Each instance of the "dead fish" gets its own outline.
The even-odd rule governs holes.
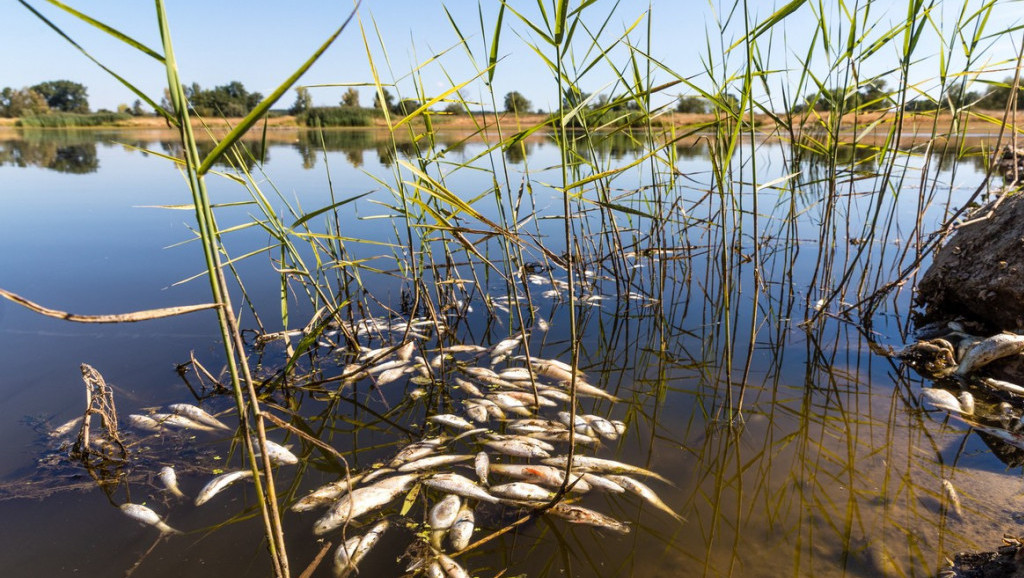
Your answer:
[[[628,525],[620,521],[593,510],[579,506],[562,503],[559,503],[546,511],[545,513],[559,517],[575,524],[583,524],[608,529],[618,533],[625,534],[631,530]]]
[[[79,427],[83,420],[83,416],[79,416],[68,421],[49,432],[49,437],[54,438],[58,438],[66,436],[73,432],[77,428]]]
[[[228,426],[204,410],[194,405],[188,404],[181,403],[168,405],[168,409],[177,414],[182,415],[196,422],[201,423],[218,429],[231,430]]]
[[[437,557],[437,561],[448,578],[471,578],[470,574],[454,560],[448,556],[442,553],[438,553]]]
[[[489,394],[484,398],[491,401],[506,412],[514,413],[525,416],[531,416],[535,413],[530,409],[521,401],[503,392]]]
[[[362,481],[363,484],[367,484],[380,477],[397,472],[397,468],[381,467],[380,464],[376,464],[374,470],[366,474]]]
[[[464,503],[457,514],[455,519],[448,532],[449,540],[453,549],[456,551],[462,550],[468,546],[475,528],[475,516],[473,510],[469,505]]]
[[[548,321],[542,318],[537,318],[535,327],[542,332],[546,332],[550,329],[550,325]]]
[[[506,430],[521,434],[528,435],[532,433],[545,432],[556,432],[567,431],[566,427],[563,423],[545,419],[532,418],[520,419],[512,420],[506,423]]]
[[[299,462],[299,458],[292,453],[288,448],[268,439],[266,441],[266,450],[271,461],[276,465],[294,465]],[[253,438],[253,446],[258,448],[258,441]]]
[[[499,500],[484,490],[470,479],[455,473],[440,473],[432,476],[424,480],[423,484],[429,487],[445,492],[492,503],[497,503]]]
[[[184,498],[186,497],[178,486],[176,474],[172,466],[164,466],[157,475],[168,491],[180,498]]]
[[[299,500],[289,508],[293,511],[296,512],[308,511],[334,502],[343,494],[363,478],[363,474],[352,475],[348,478],[329,483],[314,490]]]
[[[975,410],[975,403],[974,396],[970,392],[962,391],[958,398],[965,415],[973,415]]]
[[[397,367],[386,370],[380,373],[375,379],[376,385],[378,386],[382,386],[396,381],[408,373],[412,372],[414,368],[408,365],[403,367]]]
[[[1005,381],[989,378],[985,378],[981,380],[991,387],[1008,391],[1020,395],[1024,395],[1024,387]]]
[[[390,522],[386,519],[374,525],[364,536],[351,538],[340,545],[335,552],[333,570],[336,578],[343,578],[355,571],[358,564],[365,556],[378,542],[383,534],[390,526]]]
[[[552,432],[535,432],[527,434],[529,437],[554,442],[561,442],[568,443],[570,439],[568,430]],[[596,437],[580,433],[576,433],[574,437],[575,443],[585,445],[600,445],[600,440]]]
[[[591,488],[610,493],[620,494],[625,492],[624,488],[614,482],[596,474],[587,472],[588,473],[582,473],[581,477],[584,482],[590,484]]]
[[[333,505],[328,512],[314,524],[313,530],[315,535],[322,535],[343,525],[351,520],[369,512],[385,506],[405,491],[420,476],[416,474],[404,474],[382,480],[373,485],[355,489],[346,494]]]
[[[492,440],[483,442],[484,445],[504,454],[518,457],[531,458],[545,458],[551,455],[541,447],[526,443],[518,439],[503,439],[501,440]]]
[[[953,485],[949,480],[944,478],[942,481],[942,485],[947,498],[949,501],[952,508],[956,515],[962,518],[963,516],[963,512],[961,503],[957,493]]]
[[[1000,333],[984,340],[970,348],[963,356],[956,371],[957,375],[964,376],[997,359],[1021,353],[1024,349],[1024,336],[1010,333]]]
[[[548,360],[535,358],[530,360],[530,365],[536,374],[558,381],[567,381],[571,380],[573,373],[571,366],[557,360]],[[576,369],[577,381],[585,378],[584,373]]]
[[[470,460],[475,456],[469,455],[440,455],[426,457],[419,460],[403,464],[397,468],[397,471],[402,472],[424,471],[442,466]]]
[[[512,483],[490,486],[490,493],[515,500],[540,502],[549,500],[556,494],[548,490],[537,485],[525,482],[512,482]]]
[[[488,485],[488,477],[490,465],[489,455],[485,452],[482,451],[476,454],[474,462],[474,470],[483,485]]]
[[[613,426],[617,433],[621,436],[625,434],[627,430],[627,425],[623,421],[617,420],[610,420],[610,422]]]
[[[654,478],[671,485],[671,481],[652,471],[642,468],[607,459],[583,456],[574,456],[572,468],[581,472],[611,473],[641,475]],[[542,460],[542,464],[558,466],[564,468],[567,462],[567,456],[561,456]]]
[[[120,510],[131,518],[141,522],[155,527],[163,533],[181,534],[182,533],[163,522],[159,515],[151,509],[143,505],[130,503],[125,503],[120,506]]]
[[[416,350],[416,345],[417,345],[415,341],[408,341],[396,350],[396,356],[402,361],[410,361]]]
[[[624,475],[609,475],[605,477],[628,491],[633,493],[639,496],[657,508],[669,514],[680,522],[686,522],[685,518],[678,514],[667,505],[660,498],[651,488],[639,481]]]
[[[922,394],[925,400],[938,408],[959,413],[963,413],[963,409],[958,399],[952,393],[942,389],[936,388],[922,388]]]
[[[556,413],[558,418],[566,427],[573,427],[577,433],[592,437],[597,435],[586,419],[579,415],[574,415],[564,411]]]
[[[202,431],[214,431],[216,428],[197,422],[185,416],[177,414],[155,413],[149,416],[158,423],[158,424]]]
[[[475,422],[480,423],[486,423],[489,418],[486,408],[473,399],[465,399],[463,403],[468,417]]]
[[[132,414],[128,416],[128,420],[131,425],[136,428],[148,431],[159,432],[165,431],[165,428],[156,420],[148,416],[136,414]]]
[[[444,347],[445,350],[450,353],[481,353],[487,351],[487,347],[474,344],[455,344]]]
[[[561,390],[545,386],[538,383],[537,388],[538,392],[547,398],[560,401],[564,403],[569,403],[572,399],[569,394]]]
[[[477,386],[470,382],[456,376],[452,379],[454,384],[468,395],[475,398],[482,398],[484,394],[482,392]]]
[[[515,477],[536,484],[556,488],[560,488],[565,478],[564,471],[552,466],[517,464],[494,464],[491,469],[495,473]],[[573,473],[571,491],[578,493],[585,493],[591,490],[591,486],[581,475]]]
[[[491,352],[492,358],[502,358],[507,356],[523,341],[523,335],[519,335],[501,341],[492,347]]]
[[[462,501],[459,495],[449,494],[433,506],[428,513],[428,522],[431,528],[435,530],[447,530],[453,525],[461,507]]]
[[[582,415],[581,417],[585,420],[587,424],[603,438],[610,441],[614,441],[619,438],[619,434],[614,425],[608,420],[600,416],[592,415]]]
[[[452,414],[437,414],[427,418],[427,421],[458,429],[469,430],[474,429],[475,426],[464,418],[460,416]]]
[[[507,416],[500,407],[491,400],[484,398],[473,398],[473,401],[485,409],[488,415],[492,418],[499,420],[504,420]]]
[[[483,367],[475,366],[467,366],[459,368],[466,374],[477,379],[486,380],[490,380],[499,379],[498,374],[492,370]]]
[[[438,437],[428,438],[412,443],[402,448],[389,464],[390,467],[394,468],[399,466],[404,463],[417,460],[436,452],[442,444],[448,440],[443,435]]]
[[[499,378],[510,381],[526,381],[528,382],[534,379],[534,374],[528,368],[522,367],[510,367],[512,368],[507,368],[498,374]]]
[[[538,391],[536,397],[532,392],[518,391],[502,391],[501,394],[516,399],[528,407],[557,407],[557,403],[547,398]]]
[[[200,491],[195,500],[195,505],[199,506],[205,503],[228,486],[237,481],[246,478],[252,477],[253,474],[251,470],[238,470],[221,475],[213,479]]]

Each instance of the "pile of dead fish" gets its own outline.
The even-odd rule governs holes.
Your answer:
[[[409,511],[418,496],[429,505],[422,514],[422,532],[416,532],[407,571],[432,576],[470,576],[454,558],[471,544],[476,528],[476,506],[485,503],[556,517],[571,523],[590,526],[617,533],[629,533],[630,525],[575,503],[587,492],[631,495],[681,522],[683,518],[673,511],[641,477],[671,483],[654,471],[613,460],[586,455],[626,433],[626,423],[591,414],[571,414],[560,409],[569,407],[571,382],[578,396],[614,403],[619,399],[588,382],[585,374],[558,360],[515,355],[524,343],[522,335],[501,341],[493,346],[457,345],[422,353],[416,339],[396,346],[364,351],[343,370],[349,384],[368,379],[377,387],[404,383],[414,399],[427,393],[419,385],[445,383],[458,411],[428,415],[427,436],[401,448],[387,463],[366,471],[350,471],[341,479],[318,488],[289,506],[293,513],[324,509],[312,526],[316,536],[337,532],[347,536],[334,553],[333,564],[336,576],[347,576],[399,517],[407,527]],[[128,416],[133,427],[154,432],[175,428],[226,430],[227,426],[194,405],[169,405],[170,412]],[[200,506],[234,483],[253,476],[247,469],[218,475],[201,490],[194,503]],[[121,506],[125,514],[168,533],[176,532],[154,511],[137,503]],[[289,450],[268,440],[272,462],[291,465],[299,461]],[[159,476],[170,492],[181,497],[172,468],[164,467]],[[406,495],[402,512],[386,507]],[[570,468],[568,452],[570,439],[576,444]],[[555,502],[561,487],[567,491]]]

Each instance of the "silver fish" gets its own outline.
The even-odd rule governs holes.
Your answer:
[[[289,508],[293,511],[296,512],[308,511],[334,502],[343,494],[363,478],[363,474],[357,474],[344,479],[329,483],[314,490],[299,500]]]
[[[442,553],[438,553],[437,560],[444,572],[449,578],[471,578],[470,574],[460,565],[454,560],[448,556]]]
[[[476,454],[474,462],[474,470],[483,485],[488,485],[488,476],[490,464],[489,455],[485,452],[482,451]]]
[[[415,341],[409,341],[400,346],[396,351],[396,355],[400,360],[405,361],[410,361],[416,350],[416,345],[417,345]]]
[[[475,526],[475,518],[473,510],[468,504],[463,504],[448,532],[449,540],[453,549],[457,551],[464,549],[469,545]]]
[[[422,471],[435,468],[442,466],[469,460],[474,457],[471,455],[457,455],[443,455],[426,457],[416,461],[403,464],[396,469],[400,472],[407,472]]]
[[[535,413],[530,409],[521,401],[503,392],[486,395],[486,398],[494,403],[503,410],[525,416],[531,416]]]
[[[949,480],[944,478],[942,481],[942,485],[947,498],[949,501],[952,508],[956,515],[962,518],[963,514],[962,506],[959,498],[954,486]]]
[[[362,481],[363,484],[367,484],[376,479],[383,476],[391,474],[397,472],[397,469],[393,468],[386,467],[382,467],[378,464],[374,470],[366,474]]]
[[[83,416],[79,416],[68,421],[49,432],[49,437],[54,438],[58,438],[63,437],[69,434],[74,430],[79,427],[83,420]]]
[[[490,380],[499,379],[498,374],[492,370],[482,367],[472,365],[459,368],[463,371],[463,372],[477,379],[486,380]]]
[[[646,469],[612,460],[585,456],[574,456],[572,468],[581,472],[604,472],[640,475],[653,478],[671,485],[671,481],[656,473]],[[566,455],[542,460],[542,463],[559,467],[565,467],[567,460]]]
[[[963,356],[956,371],[957,375],[964,376],[997,359],[1021,353],[1024,349],[1024,336],[1010,333],[1000,333],[984,340],[970,348]]]
[[[136,414],[132,414],[128,416],[128,421],[133,427],[144,430],[158,432],[165,431],[165,428],[156,420],[148,416]]]
[[[614,482],[596,474],[587,472],[589,473],[582,473],[581,477],[583,481],[589,484],[591,488],[610,493],[620,494],[625,492],[624,488]]]
[[[507,368],[499,373],[499,378],[511,381],[531,381],[534,377],[534,373],[527,368],[523,367],[510,367],[512,368]]]
[[[462,496],[492,503],[497,503],[499,500],[484,490],[470,479],[459,474],[451,473],[440,473],[432,476],[424,480],[423,484],[438,490]]]
[[[628,525],[615,519],[590,509],[579,506],[562,503],[558,503],[553,507],[546,511],[545,513],[565,519],[571,523],[589,525],[608,529],[621,534],[629,533],[630,529]]]
[[[512,483],[490,486],[490,492],[497,495],[515,500],[536,501],[538,502],[550,500],[555,494],[548,490],[537,485],[525,482],[512,482]]]
[[[611,420],[611,423],[619,435],[621,436],[625,434],[627,430],[627,426],[623,421],[617,420]]]
[[[268,439],[266,441],[266,449],[272,463],[279,465],[293,465],[298,463],[299,459],[287,448]],[[258,448],[258,443],[256,439],[253,439],[253,446]]]
[[[136,520],[155,527],[163,533],[180,534],[183,533],[169,526],[151,509],[143,505],[130,503],[125,503],[120,506],[121,511],[130,517]]]
[[[228,486],[239,480],[250,477],[253,475],[251,470],[238,470],[218,476],[205,485],[195,499],[195,505],[199,506],[205,503]]]
[[[489,350],[486,347],[474,344],[453,344],[455,345],[445,346],[445,351],[452,353],[481,353]]]
[[[565,478],[564,471],[553,466],[516,464],[495,464],[491,467],[493,472],[501,475],[505,475],[521,479],[529,482],[554,488],[560,488]],[[585,493],[591,490],[591,485],[584,479],[582,475],[573,473],[571,491],[578,493]]]
[[[375,380],[377,385],[380,386],[388,384],[398,380],[403,376],[413,371],[415,369],[411,366],[405,366],[403,367],[397,367],[386,370],[380,373]]]
[[[393,468],[397,467],[404,463],[422,458],[436,452],[441,445],[447,441],[447,438],[440,436],[439,437],[427,438],[410,444],[402,448],[394,458],[389,462],[389,466]]]
[[[231,430],[228,426],[204,410],[196,406],[189,404],[180,403],[168,405],[168,409],[177,414],[182,415],[196,422],[201,423],[218,429]]]
[[[475,426],[460,416],[452,414],[437,414],[427,418],[427,421],[459,429],[469,430],[474,428]]]
[[[315,535],[322,535],[341,526],[351,520],[369,512],[385,506],[406,490],[420,476],[416,474],[405,474],[384,479],[374,485],[358,488],[346,494],[333,505],[328,512],[315,523],[313,530]]]
[[[477,398],[481,398],[485,394],[473,383],[455,376],[453,379],[454,384],[468,395]]]
[[[484,445],[501,453],[517,457],[534,458],[534,457],[545,458],[551,456],[548,452],[541,448],[524,442],[518,439],[504,439],[483,442]]]
[[[561,442],[568,443],[570,440],[568,429],[563,431],[545,432],[536,432],[527,434],[529,437],[554,442]],[[574,437],[575,443],[585,445],[600,445],[600,439],[592,436],[580,433],[576,433]]]
[[[521,342],[524,336],[521,335],[503,340],[491,348],[491,354],[492,358],[501,358],[510,354]]]
[[[650,503],[657,508],[669,514],[681,522],[686,522],[685,518],[678,514],[662,501],[658,495],[649,487],[635,479],[622,475],[607,475],[608,479],[621,486],[628,491],[634,493]]]
[[[1005,381],[989,378],[985,378],[981,381],[992,387],[1005,390],[1020,395],[1024,395],[1024,387]]]
[[[973,395],[969,392],[963,391],[958,397],[965,415],[973,415],[975,410],[975,400]]]
[[[542,318],[537,318],[535,326],[537,327],[537,329],[543,332],[547,332],[550,328],[550,325],[548,321]]]
[[[178,486],[176,474],[172,466],[164,466],[159,472],[158,477],[167,489],[169,491],[174,495],[180,498],[184,498],[186,497]]]
[[[177,414],[157,413],[153,413],[150,417],[161,425],[165,425],[202,431],[212,431],[216,428],[197,422],[182,415]]]
[[[486,423],[489,418],[486,408],[473,399],[462,400],[467,416],[475,422],[480,423]]]
[[[614,441],[619,438],[619,434],[614,425],[609,421],[601,416],[589,415],[582,415],[583,418],[591,428],[597,432],[603,438],[610,441]]]
[[[959,413],[963,413],[963,408],[957,398],[952,393],[942,389],[936,388],[922,388],[922,394],[925,400],[938,408]]]
[[[391,526],[389,521],[383,520],[371,528],[365,535],[351,538],[340,545],[335,553],[333,567],[335,578],[345,578],[355,571],[358,564],[370,549],[374,547],[380,539],[381,535]]]
[[[506,422],[506,429],[512,432],[527,435],[532,433],[549,432],[556,432],[567,431],[566,427],[561,423],[550,420],[542,419],[519,419]]]
[[[458,495],[451,494],[447,495],[430,509],[428,516],[428,522],[431,528],[435,530],[446,530],[450,528],[455,521],[461,507],[462,501]]]
[[[557,403],[545,397],[540,392],[535,396],[532,392],[518,391],[502,391],[502,395],[510,397],[519,401],[528,407],[558,407]]]

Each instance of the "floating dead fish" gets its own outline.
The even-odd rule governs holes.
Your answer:
[[[396,471],[403,472],[408,472],[423,471],[443,466],[470,460],[475,456],[470,455],[441,455],[425,457],[412,462],[408,462],[398,467]]]
[[[529,437],[554,442],[570,443],[570,432],[567,430],[552,432],[535,432],[527,434]],[[600,445],[600,440],[596,437],[589,435],[580,433],[576,433],[573,439],[576,444],[595,446]]]
[[[522,367],[510,367],[512,368],[507,368],[498,374],[499,378],[510,381],[530,381],[534,379],[534,374],[528,368]]]
[[[54,438],[60,438],[71,434],[74,430],[78,429],[83,421],[83,416],[79,416],[68,421],[49,432],[49,437]]]
[[[159,432],[165,431],[165,428],[156,420],[148,416],[136,414],[132,414],[128,416],[128,420],[131,425],[136,428],[148,431]]]
[[[466,411],[466,413],[470,419],[478,423],[486,423],[490,419],[486,408],[477,401],[473,399],[467,399],[462,401]]]
[[[997,359],[1021,353],[1024,349],[1024,336],[1010,333],[1001,333],[983,340],[972,347],[964,354],[956,371],[957,375],[964,376]]]
[[[571,523],[588,525],[607,529],[618,533],[625,534],[631,530],[628,525],[622,522],[603,514],[590,509],[579,506],[562,503],[559,503],[544,512],[565,519]]]
[[[586,472],[581,475],[582,480],[587,483],[590,484],[591,488],[609,493],[620,494],[625,492],[624,488],[618,484],[599,475],[592,473]]]
[[[466,374],[474,378],[482,380],[491,380],[500,379],[497,373],[487,368],[476,366],[465,366],[460,368]]]
[[[200,491],[195,500],[195,505],[200,506],[222,491],[227,487],[237,481],[246,478],[252,477],[252,470],[238,470],[221,475],[213,479]]]
[[[374,379],[377,386],[382,386],[396,381],[405,375],[415,370],[410,364],[402,367],[397,367],[386,370],[382,372]]]
[[[408,341],[396,350],[396,356],[402,361],[410,361],[416,350],[416,341]]]
[[[355,571],[358,564],[362,559],[378,542],[383,534],[390,526],[390,521],[383,520],[371,528],[364,536],[351,538],[340,545],[335,553],[333,567],[335,578],[345,578]]]
[[[554,446],[543,440],[523,435],[515,434],[492,434],[486,437],[493,441],[516,441],[550,452],[555,450]]]
[[[959,413],[963,413],[963,409],[958,399],[951,393],[945,390],[937,388],[922,388],[922,394],[925,400],[938,408]]]
[[[991,387],[1008,391],[1020,395],[1024,395],[1024,387],[1005,381],[988,378],[983,378],[982,382]]]
[[[448,556],[442,553],[438,553],[437,560],[445,574],[449,578],[471,578],[471,575],[460,565],[454,560]]]
[[[451,473],[442,473],[433,475],[423,481],[423,485],[445,492],[492,503],[497,503],[499,500],[487,492],[471,480],[459,474]]]
[[[178,486],[176,474],[172,466],[164,466],[157,475],[166,488],[170,492],[177,497],[182,498],[186,497]]]
[[[949,480],[944,478],[942,481],[942,485],[946,496],[950,503],[951,507],[958,517],[963,517],[963,512],[961,503],[957,493],[953,485]]]
[[[620,435],[614,425],[608,420],[600,416],[590,415],[582,415],[581,417],[585,420],[587,424],[603,438],[610,441],[614,441],[618,439]]]
[[[168,409],[177,414],[184,416],[193,421],[219,429],[226,430],[231,430],[228,426],[204,410],[194,405],[188,404],[181,403],[168,405]]]
[[[395,473],[397,472],[397,469],[388,467],[380,467],[378,463],[377,468],[372,471],[366,474],[362,481],[363,484],[367,484],[376,479],[380,477]]]
[[[177,414],[155,413],[149,416],[160,425],[177,427],[202,431],[213,431],[217,428],[200,423],[182,415]]]
[[[464,549],[468,546],[475,528],[475,516],[473,510],[468,504],[463,503],[448,533],[450,543],[453,549],[457,551]]]
[[[450,494],[447,495],[430,509],[428,516],[428,522],[431,528],[435,530],[448,530],[454,523],[462,504],[461,498],[458,495]]]
[[[470,382],[456,376],[452,379],[454,384],[468,395],[475,398],[482,398],[484,394],[477,386]]]
[[[389,464],[390,467],[395,468],[407,462],[417,460],[421,458],[437,452],[440,446],[448,440],[443,436],[428,438],[410,444],[402,448]]]
[[[276,465],[296,465],[300,460],[286,447],[267,439],[266,442],[266,450],[272,463]],[[258,443],[256,439],[252,439],[254,448],[258,448]]]
[[[348,478],[329,483],[314,490],[291,506],[290,509],[295,512],[299,512],[308,511],[323,506],[327,505],[335,501],[363,478],[362,474],[353,475]]]
[[[502,440],[492,440],[483,442],[484,445],[501,453],[517,457],[532,458],[542,458],[549,457],[550,453],[542,448],[524,442],[518,439],[504,439]]]
[[[617,433],[621,436],[625,434],[627,430],[627,425],[623,421],[617,420],[610,420],[610,422],[613,426]]]
[[[476,454],[474,462],[474,470],[483,485],[488,486],[488,477],[490,465],[490,460],[488,454],[482,451]]]
[[[560,488],[565,478],[564,470],[559,469],[552,466],[519,464],[494,464],[491,471],[497,474],[518,478],[536,484],[554,488]],[[585,493],[591,491],[591,486],[581,475],[573,473],[571,491],[578,493]]]
[[[532,392],[518,391],[504,391],[499,393],[517,400],[529,408],[536,407],[558,407],[557,403],[541,395],[539,391],[536,397]]]
[[[525,416],[531,416],[535,413],[530,409],[521,401],[503,392],[489,394],[484,398],[491,401],[506,412],[514,413]]]
[[[437,414],[427,418],[428,421],[455,428],[457,429],[470,430],[475,428],[475,426],[464,418],[460,416],[452,414]]]
[[[488,351],[487,347],[474,344],[455,344],[444,347],[445,351],[452,353],[480,353]]]
[[[536,418],[529,418],[525,419],[518,419],[512,420],[506,423],[506,427],[507,431],[526,435],[539,432],[556,432],[567,431],[566,426],[562,423],[551,420]]]
[[[678,514],[667,505],[661,499],[651,488],[639,481],[624,475],[608,475],[606,478],[627,490],[639,496],[657,508],[669,514],[680,522],[686,522],[685,518]]]
[[[537,485],[525,482],[514,482],[512,483],[490,486],[490,493],[503,497],[515,500],[541,502],[550,500],[556,494],[548,490]]]
[[[958,399],[965,415],[973,415],[975,410],[975,400],[973,395],[970,392],[964,391],[958,396]]]
[[[120,506],[120,510],[128,516],[138,521],[155,527],[163,533],[181,534],[181,532],[171,527],[164,522],[156,512],[149,508],[140,504],[126,503]]]
[[[652,471],[642,468],[607,459],[583,456],[574,456],[572,465],[573,469],[582,472],[611,473],[640,475],[654,478],[668,484],[672,484],[669,480]],[[566,455],[542,460],[542,464],[564,467],[568,461]]]
[[[420,476],[416,474],[405,474],[384,479],[373,485],[355,489],[346,494],[333,505],[328,512],[315,523],[313,530],[315,535],[323,535],[364,514],[387,505],[407,489]]]

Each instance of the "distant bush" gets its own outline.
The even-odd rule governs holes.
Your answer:
[[[88,114],[51,112],[47,114],[21,117],[17,122],[17,126],[37,128],[58,128],[102,126],[123,124],[133,119],[132,115],[125,113],[105,112]]]
[[[300,123],[310,126],[337,127],[356,127],[371,126],[375,115],[373,111],[364,108],[348,107],[315,107],[309,109],[299,117]]]

